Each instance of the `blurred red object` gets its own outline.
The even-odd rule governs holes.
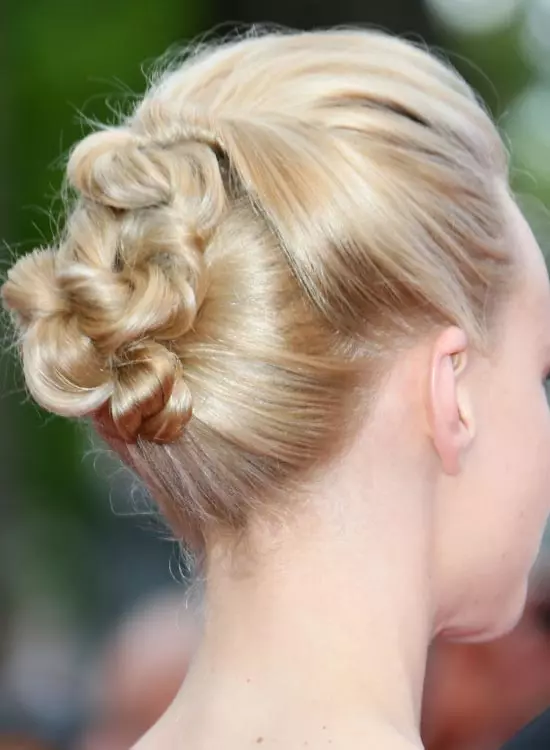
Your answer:
[[[175,697],[185,677],[198,633],[198,625],[195,615],[185,608],[184,595],[169,593],[157,595],[143,602],[120,623],[111,636],[102,655],[96,688],[98,702],[92,722],[77,744],[76,750],[128,750],[161,716]]]
[[[524,616],[519,624],[509,635],[487,644],[465,645],[440,642],[434,643],[428,664],[424,702],[422,732],[426,750],[498,750],[504,742],[550,705],[550,568],[546,562],[538,565],[532,583]]]

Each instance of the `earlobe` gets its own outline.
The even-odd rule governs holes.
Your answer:
[[[461,381],[467,365],[468,345],[466,334],[459,329],[454,327],[445,330],[437,339],[432,350],[430,377],[430,390],[428,402],[429,420],[434,447],[440,459],[443,471],[451,476],[460,472],[462,457],[473,436],[473,424],[467,401],[467,394]]]

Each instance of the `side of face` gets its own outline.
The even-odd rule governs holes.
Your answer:
[[[550,508],[550,412],[545,391],[545,378],[550,372],[550,286],[542,254],[524,218],[510,198],[511,240],[520,270],[517,287],[503,307],[495,331],[495,342],[490,357],[466,351],[467,363],[462,373],[457,376],[457,399],[469,440],[460,458],[460,467],[454,475],[442,479],[442,500],[438,507],[437,562],[441,606],[439,630],[449,637],[460,640],[484,640],[507,633],[517,622],[524,608],[528,576],[537,554]]]

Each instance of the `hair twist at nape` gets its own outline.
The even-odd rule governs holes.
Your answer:
[[[72,153],[66,174],[81,196],[69,218],[58,249],[39,249],[19,260],[10,271],[2,292],[6,305],[12,311],[20,331],[26,381],[33,397],[46,409],[64,416],[94,416],[106,434],[130,443],[139,438],[156,442],[176,441],[192,414],[192,400],[180,360],[173,349],[192,328],[208,287],[204,251],[226,208],[226,193],[216,153],[211,144],[200,140],[181,140],[167,144],[148,141],[123,128],[96,132],[83,140]]]

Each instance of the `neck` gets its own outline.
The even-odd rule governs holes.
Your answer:
[[[382,742],[381,747],[421,747],[418,733],[423,680],[431,629],[426,525],[418,510],[423,504],[409,493],[400,493],[394,503],[379,497],[377,504],[347,496],[337,504],[345,508],[345,513],[294,524],[276,541],[258,545],[249,570],[238,570],[225,554],[213,549],[207,573],[206,615],[203,640],[182,690],[163,722],[163,746],[170,747],[168,739],[184,729],[188,741],[198,731],[197,745],[202,747],[198,717],[202,717],[210,735],[219,733],[220,746],[242,748],[264,740],[274,747],[329,747],[333,750],[355,746],[356,742],[372,738]],[[350,512],[351,506],[369,507],[368,518]]]

